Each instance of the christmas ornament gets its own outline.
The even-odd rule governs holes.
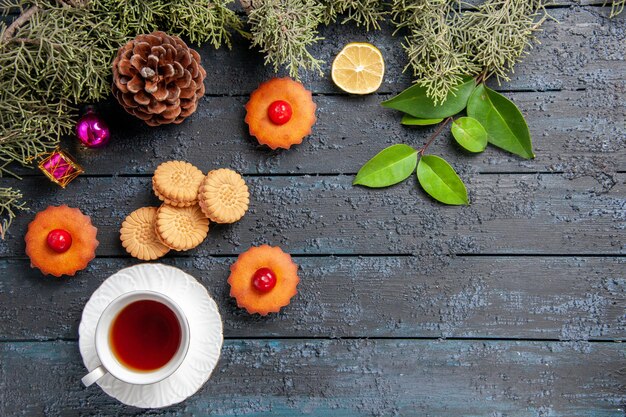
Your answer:
[[[91,107],[89,107],[86,112],[78,121],[76,125],[76,135],[82,144],[90,148],[96,148],[105,146],[109,142],[110,136],[110,131],[107,124],[99,114]]]
[[[198,101],[205,93],[203,81],[207,73],[200,64],[201,59],[198,53],[189,47],[179,38],[159,31],[151,34],[138,36],[119,49],[117,56],[113,63],[113,94],[126,111],[145,121],[148,125],[153,126],[172,123],[179,124],[196,110]]]
[[[57,148],[52,152],[38,164],[39,169],[53,182],[59,185],[63,188],[82,173],[84,172],[83,168],[67,153],[59,148]]]

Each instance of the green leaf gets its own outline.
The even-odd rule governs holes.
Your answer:
[[[401,123],[402,125],[415,126],[424,126],[437,124],[445,120],[442,118],[424,119],[411,116],[412,115],[405,114],[402,118]]]
[[[523,116],[514,103],[502,95],[481,84],[475,89],[468,102],[467,111],[468,116],[473,117],[481,123],[487,132],[489,143],[527,159],[535,158],[534,157],[529,129]]]
[[[486,148],[488,141],[488,136],[486,131],[479,121],[471,117],[461,117],[454,121],[451,127],[452,134],[456,141],[465,149],[471,152],[482,152]]]
[[[352,185],[361,185],[374,188],[386,187],[400,182],[409,177],[414,170],[417,164],[417,151],[408,145],[400,144],[395,144],[383,150],[371,159],[359,170]]]
[[[435,199],[443,203],[451,205],[469,205],[466,187],[452,167],[443,159],[434,155],[426,155],[422,156],[417,167],[417,177],[420,184],[425,191]]]
[[[383,107],[399,110],[414,117],[422,119],[430,119],[445,118],[456,114],[463,110],[466,106],[469,98],[476,85],[474,78],[465,78],[462,82],[449,93],[443,103],[436,105],[432,99],[426,95],[426,89],[418,84],[413,85],[396,96],[388,100],[381,103]]]

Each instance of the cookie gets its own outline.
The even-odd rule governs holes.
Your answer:
[[[153,180],[153,189],[157,197],[162,201],[169,205],[182,207],[191,206],[197,203],[197,199],[198,189],[204,178],[204,174],[196,167],[188,162],[180,161],[168,161],[159,165],[154,173]]]
[[[170,248],[160,241],[155,230],[157,210],[159,210],[155,207],[143,207],[132,212],[124,221],[120,230],[120,238],[123,246],[130,255],[138,259],[147,261],[157,259],[169,252]]]
[[[157,215],[155,229],[161,242],[170,248],[179,251],[189,250],[196,247],[206,238],[209,228],[209,221],[198,205],[183,207],[179,207],[163,204],[158,210]]]
[[[249,193],[247,185],[241,175],[232,170],[223,168],[216,170],[210,171],[204,179],[199,189],[198,200],[201,208],[205,215],[212,221],[219,223],[232,223],[237,221],[244,215],[248,208],[249,204]]]

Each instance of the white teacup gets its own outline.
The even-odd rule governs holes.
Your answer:
[[[145,290],[127,292],[114,300],[105,308],[98,321],[95,334],[95,347],[100,364],[81,379],[82,383],[86,386],[90,386],[108,373],[117,379],[130,384],[143,385],[156,383],[168,377],[178,369],[184,360],[189,347],[190,337],[190,331],[188,322],[184,312],[173,300],[161,293]],[[181,334],[181,340],[177,351],[167,363],[160,368],[149,371],[140,371],[129,368],[119,361],[113,352],[109,336],[112,324],[119,313],[127,306],[135,301],[148,300],[156,301],[165,305],[176,315],[180,326]]]

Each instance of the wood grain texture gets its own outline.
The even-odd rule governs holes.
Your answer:
[[[382,108],[379,103],[390,95],[374,95],[366,97],[316,96],[318,120],[311,135],[303,143],[288,151],[271,151],[249,136],[244,120],[247,97],[205,97],[194,115],[180,125],[151,128],[126,114],[115,103],[109,103],[105,113],[110,117],[113,139],[105,149],[85,149],[74,139],[66,141],[66,146],[85,168],[87,175],[119,175],[152,174],[156,163],[173,158],[186,160],[200,167],[227,166],[247,174],[353,174],[381,149],[394,143],[405,143],[420,149],[434,131],[434,127],[408,127],[400,125],[401,113]],[[527,120],[531,131],[536,159],[525,160],[491,146],[484,152],[476,155],[464,151],[456,143],[447,129],[429,149],[455,165],[481,173],[506,172],[565,172],[575,175],[605,176],[616,171],[626,171],[626,106],[623,101],[626,91],[626,82],[598,90],[525,93],[506,93],[520,108]],[[21,175],[40,175],[39,171],[21,169]]]
[[[234,258],[167,258],[163,262],[180,268],[197,278],[209,291],[218,304],[223,319],[225,337],[402,337],[525,338],[575,340],[600,339],[626,340],[626,258],[482,257],[295,257],[300,267],[299,295],[279,314],[266,317],[252,316],[237,308],[226,282]],[[76,277],[63,279],[45,278],[36,270],[29,269],[26,260],[0,260],[0,325],[0,340],[76,338],[83,307],[92,292],[113,272],[137,263],[130,259],[98,259]]]
[[[432,130],[400,127],[400,115],[380,108],[380,101],[410,85],[411,75],[401,73],[406,61],[399,37],[393,38],[389,26],[371,34],[347,24],[320,29],[326,39],[313,47],[313,53],[326,61],[323,70],[327,75],[333,58],[346,42],[367,40],[382,48],[388,71],[379,94],[363,97],[344,96],[328,79],[309,73],[302,81],[315,92],[319,120],[311,137],[288,152],[270,152],[247,135],[242,106],[260,82],[274,75],[248,43],[236,36],[233,51],[199,47],[207,73],[207,93],[195,114],[182,125],[149,130],[110,102],[102,107],[113,128],[112,144],[101,150],[82,150],[71,137],[64,143],[88,171],[64,191],[53,187],[35,171],[19,171],[30,177],[21,182],[4,178],[1,183],[22,188],[34,212],[54,203],[82,208],[99,228],[99,257],[74,278],[46,278],[29,268],[22,239],[33,213],[21,215],[0,247],[0,416],[296,416],[492,416],[625,417],[626,402],[626,350],[619,341],[626,341],[626,64],[626,13],[609,21],[609,8],[577,5],[601,5],[603,0],[557,0],[548,10],[560,23],[548,22],[538,37],[540,42],[504,85],[490,82],[520,106],[530,125],[537,158],[528,162],[492,148],[474,157],[461,152],[445,134],[429,150],[448,159],[468,185],[472,206],[460,208],[440,206],[418,189],[415,178],[388,190],[371,190],[350,186],[354,174],[364,162],[388,144],[400,142],[419,147]],[[187,159],[205,170],[224,165],[245,173],[252,192],[252,210],[236,225],[212,227],[208,240],[193,252],[169,254],[163,261],[195,275],[216,299],[223,317],[227,339],[216,373],[200,392],[182,404],[163,410],[143,411],[121,405],[94,387],[84,390],[78,380],[85,372],[76,343],[78,321],[87,298],[109,274],[138,262],[128,257],[119,243],[118,230],[124,217],[139,206],[159,204],[150,191],[150,174],[159,163],[169,159]],[[298,296],[282,313],[264,318],[249,316],[235,306],[225,281],[234,256],[256,243],[279,245],[296,256],[302,279]]]
[[[626,400],[624,363],[626,354],[622,344],[517,342],[416,341],[412,340],[230,340],[225,343],[221,360],[211,379],[197,394],[180,405],[145,413],[152,416],[285,416],[476,416],[514,416],[623,417]],[[0,411],[2,415],[29,416],[39,415],[58,416],[125,416],[144,415],[140,410],[122,406],[94,386],[86,390],[80,385],[79,378],[85,373],[75,342],[0,343]]]
[[[472,205],[460,208],[443,206],[430,199],[418,186],[414,176],[400,185],[387,189],[372,190],[351,186],[352,177],[247,177],[251,195],[250,210],[242,220],[232,225],[213,225],[207,240],[199,247],[182,255],[237,254],[251,245],[265,243],[284,246],[293,254],[388,254],[443,255],[473,253],[504,254],[512,253],[551,254],[626,254],[623,228],[626,211],[626,174],[614,174],[605,185],[588,176],[571,179],[563,175],[482,175],[461,171],[460,175],[467,184]],[[83,209],[99,230],[98,238],[100,243],[97,254],[101,256],[126,255],[119,241],[119,229],[124,217],[139,207],[159,204],[151,191],[151,178],[80,178],[64,191],[41,186],[41,179],[32,178],[21,181],[19,185],[33,204],[31,208],[36,212],[49,205],[66,204]],[[17,218],[6,240],[0,242],[0,257],[24,255],[23,235],[32,216],[24,215]]]
[[[532,51],[515,69],[510,82],[503,83],[501,88],[508,90],[534,90],[595,88],[606,82],[626,79],[626,69],[623,64],[623,57],[626,52],[626,19],[623,14],[612,20],[607,19],[611,8],[585,7],[551,9],[550,13],[556,21],[547,21],[537,37],[540,44],[535,45]],[[381,31],[366,32],[363,28],[338,24],[320,28],[320,35],[325,39],[310,48],[313,55],[326,61],[322,68],[324,79],[315,73],[304,74],[303,81],[307,87],[318,93],[341,93],[328,76],[333,58],[347,42],[366,41],[372,43],[381,49],[386,63],[386,74],[379,92],[399,92],[411,83],[412,77],[409,72],[402,73],[408,61],[401,45],[402,36],[392,37],[393,28],[386,24]],[[259,81],[275,76],[271,67],[264,66],[262,55],[255,50],[250,51],[249,43],[239,37],[235,37],[232,51],[225,48],[216,50],[208,44],[198,48],[202,58],[202,62],[207,70],[206,89],[208,95],[246,95],[256,88]],[[281,69],[279,74],[286,75],[285,71]]]
[[[147,161],[181,158],[203,166],[206,159],[247,173],[344,174],[354,173],[379,150],[392,143],[403,142],[420,148],[432,130],[401,127],[399,113],[381,109],[379,103],[389,94],[379,94],[360,98],[337,95],[316,97],[319,120],[312,135],[295,151],[272,152],[259,146],[248,134],[243,119],[243,105],[259,81],[270,77],[272,72],[262,67],[261,57],[250,51],[242,39],[231,49],[213,50],[209,45],[201,49],[207,69],[220,72],[207,76],[207,95],[196,113],[182,125],[152,129],[127,115],[115,104],[109,103],[104,109],[113,127],[113,142],[104,150],[82,149],[73,138],[66,143],[91,175],[130,174],[146,174],[153,168]],[[510,90],[530,90],[563,89],[570,91],[508,94],[519,105],[529,122],[537,158],[529,162],[492,147],[480,155],[469,155],[457,147],[448,133],[430,150],[457,164],[481,172],[538,172],[553,171],[604,177],[616,171],[626,171],[626,107],[623,98],[626,94],[626,67],[622,60],[626,53],[626,26],[623,15],[613,20],[606,19],[607,8],[558,9],[550,11],[561,23],[549,22],[541,34],[542,42],[517,68],[514,81],[503,87]],[[376,41],[384,43],[388,69],[387,84],[381,91],[398,92],[410,83],[408,76],[399,75],[405,59],[401,46],[388,30],[368,34]],[[358,31],[351,26],[331,25],[326,41],[320,43],[317,55],[330,57]],[[314,75],[304,83],[316,93],[338,93],[331,80]],[[37,171],[17,168],[20,175],[34,175]],[[531,75],[541,79],[528,80]]]

